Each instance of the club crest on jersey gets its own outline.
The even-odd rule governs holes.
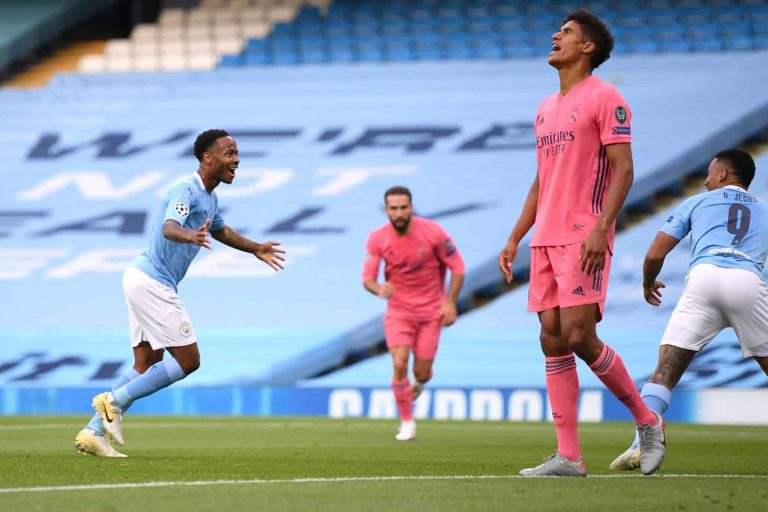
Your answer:
[[[180,202],[175,204],[175,211],[180,215],[184,217],[187,217],[189,213],[189,210],[187,205],[183,203]]]
[[[617,106],[615,110],[615,116],[617,121],[622,124],[626,122],[627,117],[627,113],[625,108],[621,106]]]
[[[190,336],[192,331],[191,323],[187,322],[183,322],[180,326],[179,330],[182,335],[186,337]]]
[[[453,241],[449,238],[444,241],[444,248],[447,256],[451,256],[456,251],[456,247],[453,243]]]

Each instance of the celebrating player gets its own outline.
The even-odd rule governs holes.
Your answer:
[[[609,58],[614,39],[602,20],[580,8],[569,15],[558,32],[553,35],[548,63],[559,72],[560,89],[541,103],[535,119],[538,170],[518,220],[498,259],[499,267],[508,282],[512,281],[511,267],[518,251],[519,242],[535,224],[531,245],[531,262],[528,309],[538,313],[540,324],[540,340],[546,363],[546,384],[557,434],[557,451],[540,465],[520,472],[522,476],[586,476],[577,430],[578,377],[574,353],[584,360],[605,385],[632,413],[641,433],[641,462],[643,473],[650,474],[660,466],[664,453],[663,423],[643,402],[619,355],[597,337],[596,324],[601,320],[606,296],[616,219],[633,180],[630,119],[631,111],[621,94],[610,84],[592,75],[593,70]]]
[[[385,191],[385,210],[391,222],[371,232],[367,242],[367,256],[363,271],[363,285],[368,291],[388,301],[384,324],[386,342],[393,361],[392,387],[401,421],[400,430],[394,439],[407,442],[415,438],[416,432],[412,403],[432,376],[432,366],[437,351],[441,327],[453,325],[457,317],[457,301],[464,279],[464,262],[452,240],[437,223],[413,215],[411,191],[404,187],[397,186]],[[412,385],[408,380],[409,358],[411,351],[414,355],[413,369],[414,381]],[[385,261],[383,284],[377,281],[381,259]],[[446,268],[451,270],[450,288],[446,297],[445,291]]]
[[[661,415],[669,408],[671,393],[695,356],[724,328],[733,327],[740,342],[743,357],[753,357],[768,376],[768,289],[764,281],[763,270],[768,252],[768,205],[747,191],[755,175],[755,163],[749,154],[736,148],[718,152],[709,166],[705,186],[708,192],[689,198],[679,206],[658,233],[646,255],[643,268],[643,289],[645,300],[654,307],[660,304],[664,283],[657,279],[668,253],[691,232],[691,259],[683,293],[672,314],[661,341],[656,369],[640,392],[648,407]],[[639,443],[636,439],[633,445],[611,463],[610,469],[632,470],[639,467]]]
[[[105,434],[118,445],[123,445],[121,425],[122,415],[134,402],[186,377],[199,367],[200,361],[196,334],[184,305],[177,294],[177,287],[200,248],[212,249],[209,235],[219,242],[254,256],[276,270],[283,269],[284,251],[278,247],[279,242],[258,243],[244,237],[223,222],[215,189],[221,182],[232,184],[239,162],[238,149],[235,141],[225,130],[208,130],[199,134],[194,144],[194,154],[199,162],[198,171],[176,182],[164,195],[159,216],[155,221],[147,246],[125,271],[123,278],[124,293],[127,304],[131,340],[135,364],[119,378],[111,391],[99,394],[92,400],[96,413],[90,422],[74,439],[77,450],[98,456],[121,457],[126,456],[115,450],[105,438]],[[171,358],[163,360],[165,350],[171,354]]]

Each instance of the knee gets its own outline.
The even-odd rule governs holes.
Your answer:
[[[577,354],[581,354],[587,351],[596,344],[599,344],[597,339],[594,335],[594,331],[591,329],[585,328],[579,325],[573,325],[564,333],[565,341],[569,349],[569,350]]]
[[[427,382],[431,379],[432,373],[431,369],[425,368],[414,368],[414,377],[418,382],[423,384]]]
[[[408,364],[407,360],[403,361],[399,360],[393,360],[393,368],[395,375],[406,375],[408,370]]]
[[[191,357],[181,360],[177,360],[180,366],[186,375],[190,374],[197,370],[200,366],[200,357],[199,356],[195,357]]]

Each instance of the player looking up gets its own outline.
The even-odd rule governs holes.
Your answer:
[[[122,414],[136,401],[188,376],[200,366],[196,334],[184,305],[177,294],[177,287],[201,247],[211,250],[209,235],[219,242],[254,256],[276,270],[283,269],[284,250],[278,248],[279,242],[258,243],[246,238],[225,224],[219,209],[218,198],[214,190],[220,183],[232,184],[240,161],[236,141],[225,130],[207,130],[198,135],[194,144],[194,154],[199,162],[199,170],[173,184],[163,197],[159,214],[152,228],[147,246],[125,271],[123,278],[124,295],[127,303],[130,334],[135,364],[115,382],[112,391],[99,394],[92,400],[96,413],[88,425],[76,435],[75,444],[78,450],[98,456],[124,457],[105,440],[105,434],[118,445],[123,445],[121,425]],[[173,357],[162,360],[165,350]]]
[[[362,282],[367,291],[388,301],[384,324],[386,342],[393,361],[392,388],[402,424],[395,440],[408,441],[415,438],[416,432],[412,403],[432,376],[432,366],[437,351],[441,327],[453,325],[457,317],[457,301],[464,279],[464,262],[452,240],[436,222],[413,215],[411,192],[406,187],[395,186],[385,192],[385,210],[391,222],[371,232],[367,242],[367,258],[364,264]],[[412,351],[414,355],[413,367],[414,383],[408,381],[409,358]],[[377,282],[381,260],[385,262],[383,283]],[[447,267],[451,270],[450,286],[446,297],[445,282]]]
[[[546,384],[557,435],[557,451],[540,465],[520,472],[522,476],[587,476],[576,431],[579,384],[574,354],[583,360],[609,389],[632,413],[643,434],[641,462],[645,474],[653,473],[661,463],[664,453],[662,421],[643,402],[619,355],[597,337],[596,324],[601,320],[606,297],[616,219],[633,181],[633,166],[631,149],[630,108],[615,87],[592,74],[593,70],[609,58],[614,38],[602,21],[589,12],[580,9],[571,13],[553,36],[548,63],[558,71],[560,90],[542,101],[536,116],[537,172],[520,215],[498,260],[499,268],[509,283],[512,279],[511,267],[517,254],[520,241],[535,224],[532,240],[528,310],[537,312],[540,323],[540,341],[546,364]]]
[[[749,154],[736,148],[718,152],[708,167],[708,174],[704,184],[708,192],[696,195],[684,201],[666,221],[647,252],[643,267],[643,291],[645,300],[654,307],[661,304],[661,288],[665,287],[663,281],[657,279],[667,255],[682,239],[691,233],[691,256],[683,293],[670,318],[660,344],[657,368],[640,392],[647,406],[661,415],[667,410],[671,401],[671,393],[696,355],[718,334],[726,327],[733,327],[739,340],[743,357],[753,357],[768,376],[768,293],[763,272],[768,250],[768,205],[747,191],[755,175],[755,162]],[[639,442],[637,438],[631,446],[611,463],[610,469],[632,470],[639,467]]]

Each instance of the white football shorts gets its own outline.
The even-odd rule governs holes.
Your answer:
[[[129,325],[132,347],[137,347],[143,340],[149,342],[152,348],[156,350],[163,348],[189,345],[197,342],[196,335],[188,314],[181,300],[173,289],[153,279],[134,266],[129,266],[125,271],[123,277],[123,288],[128,310]]]
[[[732,327],[740,341],[743,357],[760,356],[768,356],[768,288],[763,280],[754,273],[746,270],[720,267],[709,264],[700,264],[693,267],[685,278],[684,291],[672,314],[661,341],[662,345],[670,345],[699,352],[718,334],[726,327]]]

